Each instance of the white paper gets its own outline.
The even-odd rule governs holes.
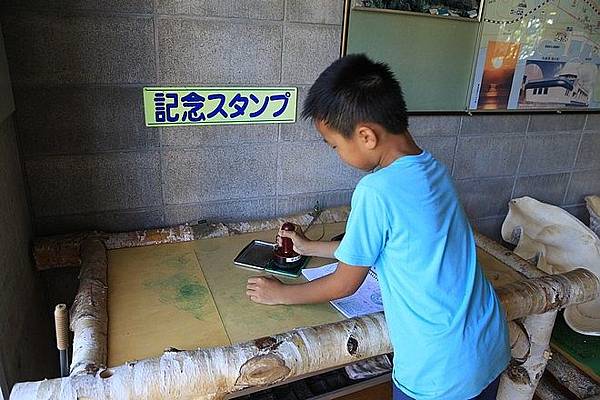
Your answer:
[[[363,283],[353,295],[340,299],[329,302],[344,315],[349,318],[373,313],[383,311],[383,307],[380,288],[377,280],[376,273],[371,269]],[[337,263],[333,263],[317,268],[307,268],[303,269],[302,274],[310,281],[332,273],[336,270]]]

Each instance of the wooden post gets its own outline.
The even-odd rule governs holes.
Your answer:
[[[94,374],[100,369],[105,368],[107,356],[107,325],[108,321],[107,308],[107,261],[106,250],[102,241],[97,238],[87,238],[81,244],[82,268],[80,274],[80,283],[79,290],[71,309],[70,327],[74,334],[72,363],[70,370],[71,376],[81,374]]]
[[[557,311],[552,311],[539,315],[532,315],[522,319],[521,322],[527,333],[529,338],[530,346],[529,356],[524,360],[518,360],[513,357],[509,366],[502,376],[497,399],[500,400],[530,400],[534,397],[535,390],[541,378],[551,354],[549,348],[550,338]]]
[[[60,362],[60,376],[65,377],[69,375],[68,349],[69,347],[69,316],[67,308],[65,304],[58,304],[55,308],[54,314],[57,349],[59,350]]]

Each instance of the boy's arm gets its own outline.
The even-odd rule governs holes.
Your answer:
[[[348,296],[354,293],[361,285],[369,271],[369,267],[363,266],[352,266],[339,262],[335,272],[331,274],[312,281],[300,284],[284,284],[275,278],[271,277],[253,277],[248,280],[247,293],[251,300],[258,303],[271,305],[280,304],[297,304],[320,303]]]
[[[296,225],[296,231],[286,231],[280,230],[278,235],[282,237],[286,237],[291,239],[293,243],[296,252],[302,255],[329,258],[335,258],[334,253],[340,243],[339,241],[314,241],[307,238],[302,231],[300,226]]]
[[[338,247],[340,243],[339,241],[312,241],[307,243],[307,251],[305,255],[309,256],[329,258],[335,258],[334,254]]]

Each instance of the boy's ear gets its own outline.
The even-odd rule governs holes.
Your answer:
[[[369,151],[375,148],[378,142],[378,137],[374,129],[368,125],[359,124],[356,128],[356,136],[358,139],[359,143],[363,144]]]

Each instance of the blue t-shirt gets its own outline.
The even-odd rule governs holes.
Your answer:
[[[385,315],[394,352],[393,381],[404,393],[416,399],[465,400],[476,396],[506,368],[510,359],[510,352],[507,325],[500,303],[477,261],[474,237],[447,169],[424,150],[420,155],[401,157],[388,166],[362,178],[354,191],[345,235],[334,255],[337,259],[349,265],[375,267],[381,288]]]

